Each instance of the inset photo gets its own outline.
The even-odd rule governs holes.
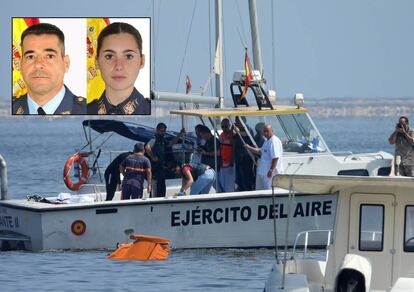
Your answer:
[[[86,38],[85,19],[77,18],[12,18],[12,115],[86,115],[86,85],[85,78],[86,58],[82,57],[86,49],[84,42]]]
[[[151,58],[150,51],[150,18],[87,18],[87,114],[92,115],[151,115],[150,91],[150,62]]]
[[[151,115],[150,88],[150,70],[151,66],[150,43],[150,18],[42,18],[31,17],[27,18],[12,18],[12,115]]]

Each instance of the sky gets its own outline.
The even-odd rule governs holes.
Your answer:
[[[257,4],[264,71],[268,89],[275,89],[278,97],[291,97],[300,91],[307,97],[358,97],[362,98],[395,97],[413,97],[414,41],[413,35],[414,25],[414,0],[274,0],[257,0]],[[67,1],[45,0],[5,1],[0,12],[0,26],[3,35],[0,45],[0,99],[7,100],[11,94],[11,54],[10,50],[11,17],[130,17],[151,16],[153,28],[152,39],[152,83],[155,90],[160,91],[185,92],[185,75],[190,75],[193,93],[198,93],[208,82],[215,52],[214,39],[214,1],[200,0],[126,0],[122,1],[94,0],[85,1],[75,0]],[[224,20],[225,76],[225,96],[229,97],[229,88],[233,72],[244,68],[244,45],[248,47],[251,60],[253,60],[251,43],[247,0],[224,0],[223,15]],[[215,94],[209,86],[206,95]]]

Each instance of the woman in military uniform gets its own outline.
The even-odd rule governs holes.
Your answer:
[[[142,39],[138,30],[130,24],[120,22],[116,22],[109,25],[101,31],[98,37],[97,46],[97,64],[105,84],[105,89],[100,98],[89,103],[87,107],[87,113],[103,115],[112,114],[129,115],[131,114],[136,115],[151,114],[150,101],[143,96],[134,86],[140,70],[145,66],[145,57],[142,53]]]

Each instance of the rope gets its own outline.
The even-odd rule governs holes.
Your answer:
[[[273,181],[272,183],[272,200],[273,216],[273,227],[274,237],[274,241],[275,247],[274,245],[275,251],[275,259],[277,264],[279,264],[278,252],[277,237],[276,219],[276,215],[275,208],[276,210],[275,201],[275,192],[273,184]]]
[[[246,31],[243,24],[243,21],[240,10],[239,1],[236,0],[235,2],[236,2],[237,11],[239,16],[240,23],[241,25],[242,31],[241,33],[239,28],[237,28],[239,35],[243,48],[247,48],[246,34],[245,33]]]
[[[192,29],[192,26],[194,18],[197,3],[195,0],[194,3],[192,15],[189,28],[187,35],[186,43],[184,53],[181,64],[180,69],[179,78],[177,83],[176,92],[178,92],[179,87],[181,80],[182,73],[185,59],[187,51],[189,40]]]
[[[271,10],[270,8],[271,17],[272,43],[272,71],[273,83],[273,87],[276,91],[276,68],[275,60],[276,58],[275,49],[275,41],[274,43],[275,35],[274,29],[275,25],[274,20],[275,19],[274,15],[276,14],[275,9],[274,2],[276,1],[271,0]]]
[[[210,55],[209,62],[209,68],[210,68],[212,72],[209,77],[204,87],[203,86],[202,94],[200,95],[204,95],[204,93],[207,89],[208,83],[210,83],[210,95],[212,95],[213,89],[213,83],[212,78],[214,70],[212,68],[212,58],[213,58],[212,54],[212,50],[211,27],[212,27],[211,22],[211,1],[208,1],[208,6],[209,4],[208,11],[208,20],[209,26],[208,24],[209,40],[209,57]]]

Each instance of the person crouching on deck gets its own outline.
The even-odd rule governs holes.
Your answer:
[[[129,198],[135,199],[142,198],[143,194],[143,189],[144,181],[145,177],[147,181],[147,189],[148,193],[151,193],[151,164],[148,158],[144,156],[144,145],[141,143],[136,143],[134,147],[134,153],[130,155],[121,163],[120,167],[120,171],[124,176],[122,184],[122,200],[131,199]]]
[[[176,164],[174,167],[176,173],[181,175],[182,179],[182,185],[178,195],[186,195],[191,187],[190,195],[201,194],[208,194],[215,180],[215,173],[214,169],[207,165],[199,163],[188,163],[181,166]]]

